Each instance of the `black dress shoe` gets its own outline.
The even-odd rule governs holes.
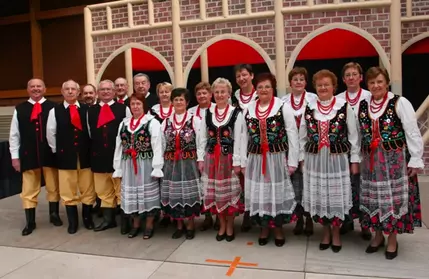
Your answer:
[[[331,243],[326,244],[324,243],[320,243],[319,245],[319,249],[323,251],[323,250],[327,250],[331,245]]]
[[[143,239],[146,240],[147,240],[153,237],[154,231],[154,229],[152,228],[148,229],[145,229],[144,233],[143,234]]]
[[[285,240],[284,238],[282,239],[275,239],[275,244],[277,247],[281,247],[285,244]]]
[[[388,260],[392,260],[397,257],[398,253],[399,245],[397,242],[396,246],[396,250],[393,252],[388,252],[386,249],[385,254],[385,258]]]
[[[30,209],[25,209],[26,222],[26,226],[25,227],[22,231],[22,236],[25,236],[30,234],[36,229],[35,216],[35,208],[28,208]]]
[[[339,246],[331,244],[331,248],[334,253],[336,253],[340,252],[341,248],[342,250],[342,245],[339,245]]]
[[[59,216],[59,202],[49,202],[49,207],[50,223],[51,223],[55,226],[61,226],[64,224]]]
[[[175,229],[177,230],[173,233],[172,238],[173,239],[178,239],[182,237],[185,232],[185,230],[183,229]]]
[[[200,231],[205,231],[213,227],[213,220],[211,216],[207,216],[204,220],[202,226],[200,227]]]
[[[227,242],[230,242],[234,240],[235,238],[235,234],[234,233],[231,235],[226,235],[226,237],[225,237]]]
[[[220,221],[217,215],[216,218],[213,228],[213,229],[217,231],[220,229]]]
[[[225,239],[226,237],[226,231],[223,235],[219,235],[219,234],[216,235],[216,239],[217,241],[221,241]]]
[[[265,238],[260,238],[259,237],[258,242],[260,246],[264,246],[269,242],[269,238],[267,237]]]
[[[368,230],[362,230],[361,232],[361,236],[363,240],[367,241],[371,240],[372,236],[371,232]]]
[[[187,230],[186,233],[186,239],[190,240],[194,238],[195,236],[195,231],[194,229],[192,230]]]
[[[384,247],[385,245],[385,240],[383,237],[383,241],[376,246],[371,246],[371,244],[369,245],[368,246],[365,252],[369,254],[376,253],[379,249],[380,247]]]
[[[130,231],[128,235],[128,238],[132,238],[136,237],[139,233],[140,231],[140,227],[133,227]]]

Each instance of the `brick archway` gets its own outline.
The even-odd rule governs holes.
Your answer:
[[[410,47],[416,43],[428,37],[429,37],[429,31],[424,33],[423,33],[411,38],[402,45],[402,53],[404,52]]]
[[[275,65],[265,50],[257,43],[247,37],[236,34],[223,34],[214,37],[210,39],[200,46],[192,56],[188,62],[186,68],[184,69],[184,73],[183,77],[185,86],[187,85],[188,77],[193,65],[201,54],[202,52],[215,43],[226,39],[239,41],[250,46],[257,52],[261,55],[268,67],[271,73],[275,74]]]
[[[104,62],[98,71],[95,81],[97,85],[99,83],[107,67],[112,61],[116,56],[125,51],[132,48],[139,49],[147,52],[151,54],[161,61],[160,62],[164,65],[164,66],[170,77],[171,81],[172,84],[176,84],[174,82],[174,73],[173,69],[167,60],[157,51],[152,48],[142,44],[138,43],[129,43],[124,45],[117,49],[109,55],[109,56]]]
[[[292,53],[287,64],[286,71],[286,75],[292,70],[298,56],[301,51],[307,43],[317,36],[334,29],[341,29],[349,31],[357,34],[361,36],[369,42],[374,47],[377,52],[384,67],[388,72],[390,76],[391,72],[391,69],[389,57],[384,49],[378,41],[373,35],[362,29],[352,25],[344,23],[332,23],[319,28],[310,33],[300,41]]]

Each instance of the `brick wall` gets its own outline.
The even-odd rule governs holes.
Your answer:
[[[414,22],[408,22],[402,23],[402,42],[403,44],[414,37],[421,34],[429,31],[429,21],[416,21]],[[417,1],[412,1],[412,15],[414,16],[425,15],[429,15],[429,0],[421,0]],[[406,0],[401,0],[401,10],[402,16],[406,16]]]

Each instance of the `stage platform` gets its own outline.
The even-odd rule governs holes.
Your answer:
[[[245,233],[238,232],[242,220],[236,222],[236,239],[231,243],[215,241],[216,231],[197,232],[195,239],[189,241],[184,239],[174,240],[170,237],[174,230],[172,227],[165,229],[157,228],[153,238],[149,240],[143,240],[141,235],[133,239],[120,235],[119,228],[97,233],[84,229],[82,225],[76,235],[68,235],[66,224],[61,227],[54,227],[48,223],[48,207],[42,190],[40,203],[37,211],[37,228],[31,235],[24,237],[20,235],[24,224],[24,215],[18,194],[0,201],[0,278],[8,279],[17,278],[47,279],[98,278],[108,279],[133,278],[169,279],[173,278],[194,279],[225,278],[351,279],[364,278],[428,278],[429,270],[429,230],[422,228],[417,229],[413,235],[399,236],[399,256],[391,261],[385,260],[383,250],[368,256],[364,251],[369,242],[361,240],[357,232],[348,233],[343,239],[343,250],[335,255],[331,250],[319,251],[318,247],[322,230],[320,226],[315,226],[315,235],[309,238],[292,234],[293,225],[284,226],[287,242],[283,248],[276,248],[272,240],[266,247],[260,247],[257,242],[258,228],[253,228],[251,232]],[[63,221],[67,222],[64,209],[60,209]],[[421,188],[428,187],[429,183],[422,183]]]

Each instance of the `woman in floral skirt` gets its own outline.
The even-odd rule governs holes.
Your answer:
[[[194,116],[185,111],[189,101],[189,93],[187,89],[183,88],[177,88],[172,91],[171,98],[174,109],[173,114],[164,120],[161,127],[162,132],[164,160],[164,177],[161,183],[161,201],[164,214],[177,221],[177,230],[173,233],[172,238],[177,239],[186,234],[186,239],[193,239],[195,234],[195,228],[194,217],[198,217],[201,211],[200,176],[197,164],[197,132],[201,122],[200,118]],[[186,230],[184,227],[184,220],[187,220]]]
[[[219,216],[220,226],[216,239],[220,241],[225,239],[229,242],[235,238],[234,229],[234,217],[243,212],[244,206],[240,200],[242,190],[238,176],[241,172],[240,152],[243,121],[243,116],[239,108],[235,108],[228,104],[232,89],[231,83],[227,79],[221,78],[217,78],[212,85],[212,90],[216,104],[206,111],[205,119],[201,122],[201,128],[199,133],[198,154],[198,165],[202,175],[204,208]]]
[[[387,246],[385,252],[386,259],[394,259],[398,253],[397,234],[412,233],[415,227],[421,227],[420,202],[417,172],[425,167],[422,159],[424,147],[420,131],[418,127],[414,109],[410,102],[406,99],[388,91],[390,79],[386,70],[378,67],[371,67],[366,74],[367,84],[372,96],[369,100],[362,100],[359,109],[359,119],[362,142],[362,150],[363,154],[361,176],[360,208],[364,214],[362,224],[363,228],[370,228],[376,232],[375,236],[366,250],[367,253],[376,253],[380,247],[385,246],[385,239],[383,233],[387,235]]]

